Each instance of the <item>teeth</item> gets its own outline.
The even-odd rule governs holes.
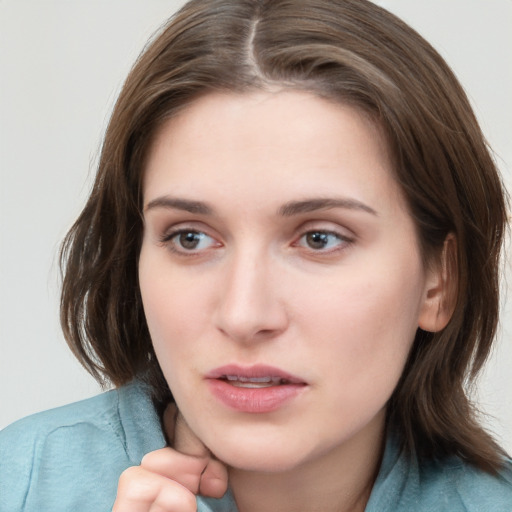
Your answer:
[[[260,383],[252,382],[230,381],[231,384],[236,387],[245,388],[265,388],[274,386],[276,385],[272,382],[262,382]]]
[[[233,385],[237,387],[255,388],[268,387],[286,383],[287,381],[278,377],[265,376],[263,377],[249,377],[234,375],[227,375],[223,377]]]

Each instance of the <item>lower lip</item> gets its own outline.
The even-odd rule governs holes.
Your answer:
[[[211,393],[225,405],[240,412],[255,413],[264,413],[276,411],[298,395],[306,386],[302,384],[287,384],[258,388],[248,388],[233,386],[224,380],[218,379],[208,379],[208,383]]]

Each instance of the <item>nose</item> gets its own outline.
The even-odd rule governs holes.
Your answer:
[[[226,263],[225,276],[219,296],[216,321],[217,327],[225,335],[238,342],[249,343],[273,338],[286,330],[288,323],[288,317],[286,308],[281,296],[282,287],[279,278],[279,271],[272,259],[259,256],[252,250],[243,254],[235,255],[230,262]]]

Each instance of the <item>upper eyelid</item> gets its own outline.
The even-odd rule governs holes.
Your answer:
[[[309,234],[314,233],[321,233],[333,236],[337,238],[342,243],[347,243],[355,241],[353,236],[347,236],[338,232],[330,230],[316,229],[311,229],[306,231],[305,231],[296,238],[293,244],[297,244],[303,238]]]
[[[339,236],[343,238],[356,238],[356,234],[353,229],[336,221],[328,219],[312,219],[304,222],[295,229],[296,236],[310,232],[318,231],[319,232],[331,233]]]
[[[211,233],[215,231],[203,222],[195,220],[189,220],[187,221],[181,221],[166,225],[167,227],[157,230],[162,233],[162,236],[169,234],[185,231],[191,231],[205,234],[211,237],[215,238],[217,236]]]
[[[182,227],[175,227],[165,230],[161,237],[169,240],[175,236],[182,233],[194,233],[203,234],[212,239],[217,239],[213,235],[209,234],[206,230],[193,227],[184,226]]]
[[[344,239],[348,239],[352,240],[358,238],[354,230],[338,221],[327,218],[315,218],[302,221],[288,232],[288,235],[282,235],[296,240],[307,233],[316,231],[321,232],[330,233]],[[231,233],[226,236],[221,236],[222,228],[218,228],[212,227],[201,220],[189,219],[187,220],[181,220],[166,224],[154,225],[155,232],[160,240],[168,239],[177,233],[184,231],[190,231],[202,233],[218,241],[225,242],[233,237]]]

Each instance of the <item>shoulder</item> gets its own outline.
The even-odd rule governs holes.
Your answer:
[[[102,500],[114,500],[119,474],[127,467],[140,462],[140,458],[152,444],[160,447],[162,442],[155,414],[148,403],[147,395],[138,383],[114,390],[83,401],[27,417],[12,424],[0,432],[0,512],[11,510],[71,510],[79,503],[103,504]],[[149,425],[148,431],[142,434],[137,433],[139,420]],[[153,443],[145,438],[153,435]]]
[[[25,439],[28,437],[37,439],[42,436],[45,437],[56,429],[75,427],[84,423],[96,424],[100,425],[106,421],[111,420],[116,417],[116,413],[118,405],[118,390],[112,390],[91,398],[28,416],[11,424],[0,432],[0,439],[3,447],[6,441],[11,437],[16,437],[20,436]]]
[[[502,468],[497,474],[493,475],[483,471],[455,457],[454,457],[444,461],[427,464],[420,470],[421,493],[423,500],[428,503],[437,504],[440,510],[459,510],[463,512],[479,512],[483,511],[512,512],[512,463],[511,459],[506,459]]]
[[[438,460],[423,459],[403,449],[394,435],[389,435],[387,441],[380,470],[367,506],[367,512],[408,512],[412,510],[418,512],[512,512],[512,460],[505,458],[501,471],[494,475],[484,472],[456,457],[449,457]]]
[[[118,411],[119,395],[117,390],[112,390],[92,398],[29,416],[10,425],[0,432],[0,461],[2,469],[7,461],[18,465],[31,463],[31,459],[43,450],[50,450],[54,452],[62,450],[69,454],[70,447],[75,449],[84,443],[88,443],[97,439],[112,441],[112,437],[122,444],[122,430]]]
[[[440,491],[439,500],[444,499],[448,503],[460,503],[461,509],[466,512],[477,512],[489,510],[495,512],[512,512],[512,461],[507,458],[504,462],[503,466],[497,474],[493,475],[481,470],[454,457],[450,460],[432,465],[423,474],[429,484],[431,494]]]

